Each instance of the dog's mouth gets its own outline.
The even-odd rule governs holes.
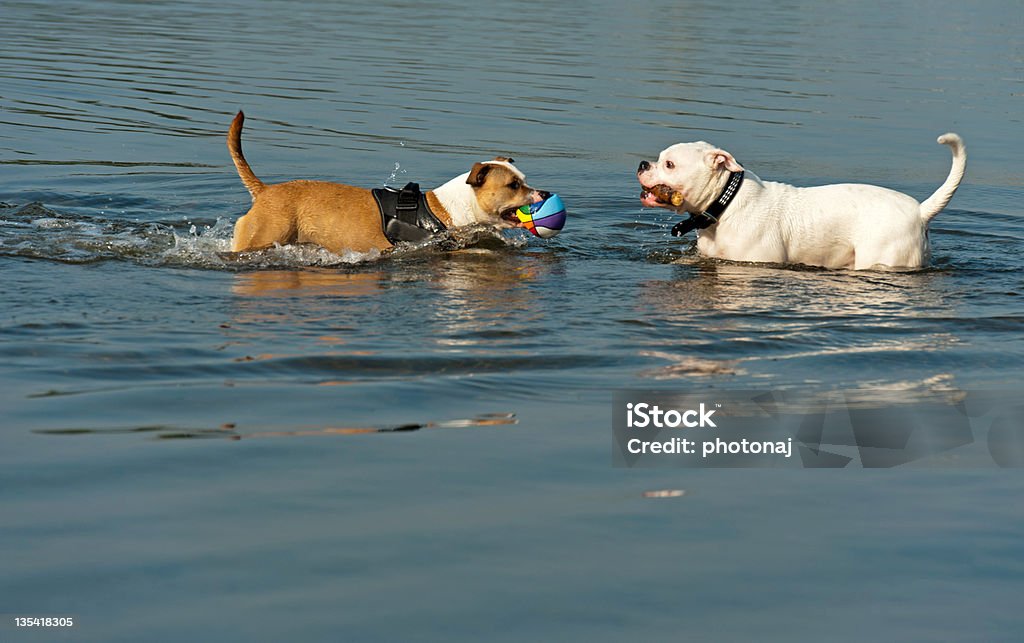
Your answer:
[[[499,215],[499,219],[513,227],[518,227],[523,225],[517,215],[518,207],[512,207],[502,211]]]
[[[656,207],[660,205],[664,205],[646,186],[642,186],[639,196],[641,203],[647,206]]]
[[[680,193],[674,191],[666,185],[663,184],[655,186],[643,186],[639,196],[642,205],[648,207],[672,208],[680,206],[682,202]],[[679,203],[673,203],[673,195],[680,195],[675,197]]]

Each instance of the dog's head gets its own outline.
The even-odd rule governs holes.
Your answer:
[[[521,224],[515,212],[522,206],[541,201],[549,197],[550,193],[536,190],[528,185],[524,174],[513,165],[513,159],[505,157],[498,157],[493,160],[475,164],[468,175],[466,182],[472,189],[479,209],[485,218],[476,222],[504,227],[517,227]]]
[[[666,185],[684,195],[684,201],[677,209],[695,213],[703,212],[719,195],[730,173],[744,170],[730,153],[704,141],[691,143],[680,143],[663,150],[656,161],[642,161],[637,171],[638,180],[644,189],[641,195],[641,203],[648,207],[676,207],[660,200],[650,192],[650,188],[660,185]]]

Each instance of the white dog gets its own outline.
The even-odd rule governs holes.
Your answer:
[[[938,138],[938,143],[950,146],[952,153],[952,168],[944,184],[922,204],[900,192],[866,184],[842,184],[803,188],[763,180],[743,169],[730,153],[704,142],[676,144],[663,151],[656,162],[641,161],[637,175],[643,189],[640,203],[650,207],[666,207],[689,213],[691,218],[672,229],[677,236],[698,227],[697,249],[705,256],[737,261],[797,263],[835,268],[867,269],[876,266],[899,268],[920,268],[929,262],[928,223],[947,205],[963,178],[966,164],[966,149],[959,135],[950,132]]]

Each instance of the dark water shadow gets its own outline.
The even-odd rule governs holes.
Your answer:
[[[487,413],[464,419],[416,422],[396,425],[360,426],[315,426],[284,430],[245,430],[232,423],[223,424],[218,427],[184,427],[169,425],[148,425],[133,427],[78,427],[32,430],[33,434],[53,436],[109,435],[125,435],[142,434],[149,435],[158,440],[203,439],[216,439],[239,440],[243,439],[324,436],[408,433],[422,430],[472,428],[491,426],[509,426],[519,424],[515,413]]]

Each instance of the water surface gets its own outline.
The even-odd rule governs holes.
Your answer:
[[[1023,572],[1018,474],[992,471],[832,472],[618,470],[609,464],[611,393],[618,388],[790,390],[892,389],[908,392],[1018,386],[1024,352],[1021,143],[1024,132],[1024,15],[1018,3],[891,3],[883,10],[858,4],[662,2],[639,3],[245,3],[7,2],[0,28],[0,368],[2,537],[1,614],[75,614],[74,640],[565,639],[615,640],[744,639],[1014,639],[1022,624],[1016,604]],[[864,180],[926,198],[948,174],[950,154],[933,140],[944,131],[960,132],[969,148],[968,179],[932,227],[933,263],[924,271],[863,273],[706,261],[668,233],[671,216],[638,208],[635,166],[673,142],[704,139],[724,147],[763,178],[804,185]],[[236,110],[246,110],[245,153],[263,181],[321,177],[360,185],[441,184],[484,158],[513,155],[534,186],[560,193],[572,215],[563,234],[550,240],[475,232],[457,253],[430,246],[383,258],[288,247],[240,258],[226,257],[233,222],[249,205],[223,143]],[[685,489],[682,498],[644,499],[651,489]]]

